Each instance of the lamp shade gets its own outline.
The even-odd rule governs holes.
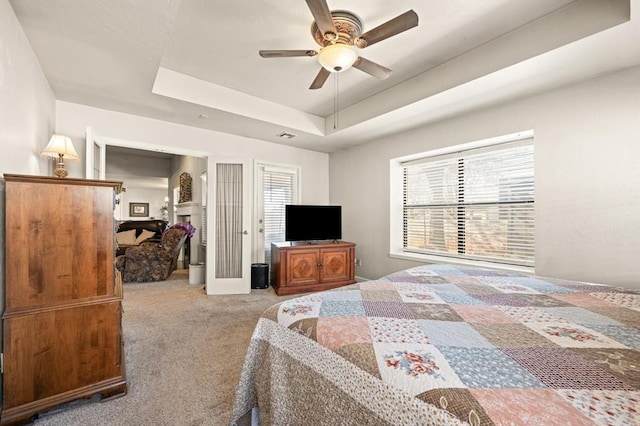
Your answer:
[[[66,159],[76,160],[80,158],[76,151],[74,147],[70,138],[66,136],[58,134],[53,134],[48,144],[45,148],[39,155],[57,158],[61,155]]]
[[[351,46],[345,44],[338,43],[334,44],[331,44],[324,47],[319,51],[318,58],[320,64],[326,69],[331,72],[339,72],[344,71],[350,68],[358,58],[358,55],[355,49]]]

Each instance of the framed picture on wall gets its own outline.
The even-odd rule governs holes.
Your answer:
[[[130,202],[132,203],[129,203],[129,216],[134,217],[145,217],[149,216],[149,203]]]

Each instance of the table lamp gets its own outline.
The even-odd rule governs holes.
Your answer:
[[[58,158],[58,162],[54,172],[55,176],[62,178],[66,177],[69,174],[64,165],[64,159],[77,160],[79,157],[74,147],[70,138],[66,136],[58,134],[53,134],[47,146],[39,155],[55,158]]]

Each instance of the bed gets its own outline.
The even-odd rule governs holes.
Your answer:
[[[262,424],[311,425],[438,425],[463,424],[482,425],[503,424],[550,425],[640,425],[640,291],[515,273],[442,264],[416,267],[375,280],[289,299],[266,310],[257,324],[248,349],[232,413],[232,424],[250,424],[252,416]]]

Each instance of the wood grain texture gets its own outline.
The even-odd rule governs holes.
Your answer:
[[[118,182],[11,175],[4,175],[6,199],[5,308],[3,315],[4,365],[2,425],[23,423],[34,415],[78,398],[88,398],[99,392],[104,397],[126,393],[122,352],[121,309],[122,289],[116,285],[114,266],[114,193],[121,187]]]
[[[355,244],[347,242],[312,244],[293,244],[288,243],[272,243],[272,249],[273,287],[278,295],[285,295],[327,290],[349,284],[355,283]]]
[[[60,184],[36,185],[26,182],[9,182],[6,191],[6,249],[8,253],[6,267],[6,313],[17,307],[38,306],[95,296],[112,295],[114,291],[114,270],[112,266],[114,258],[112,187],[97,187]]]

